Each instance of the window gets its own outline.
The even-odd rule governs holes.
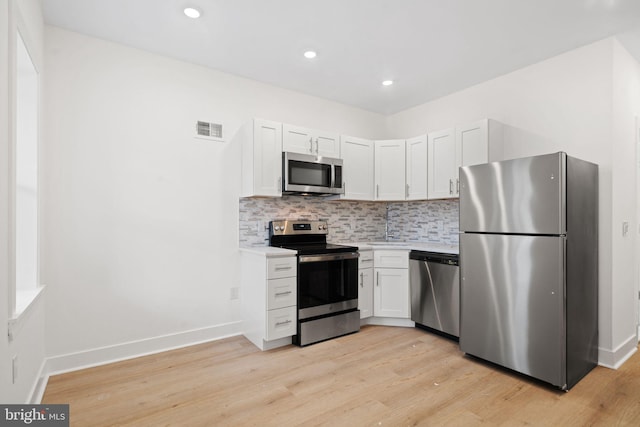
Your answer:
[[[15,182],[15,213],[14,217],[15,235],[15,298],[14,315],[19,315],[39,293],[38,204],[38,130],[39,90],[38,74],[21,34],[18,31],[16,44],[15,113]]]

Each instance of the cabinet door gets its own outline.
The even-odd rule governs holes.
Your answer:
[[[428,195],[429,199],[435,199],[452,198],[456,197],[456,177],[457,173],[456,148],[454,130],[453,128],[428,134]]]
[[[360,311],[360,318],[367,318],[373,316],[373,268],[366,268],[364,269],[360,269],[359,274],[358,304],[358,308]]]
[[[262,196],[282,196],[282,125],[279,123],[258,119],[254,120],[253,139],[253,153],[254,157],[253,168],[253,195]]]
[[[320,131],[316,131],[316,133],[314,136],[314,141],[315,154],[318,156],[338,158],[340,155],[340,139],[338,134],[334,134]]]
[[[390,201],[397,200],[405,200],[405,194],[406,190],[405,185],[405,140],[388,140],[384,141],[375,141],[375,197],[376,200],[386,200]]]
[[[427,135],[406,140],[406,200],[418,200],[427,198],[427,166],[428,152]]]
[[[466,166],[484,163],[488,163],[488,120],[484,119],[476,122],[461,126],[456,127],[456,148],[457,162],[458,166]]]
[[[283,134],[282,151],[293,152],[310,155],[315,154],[315,145],[313,139],[313,131],[307,128],[285,124],[283,124]]]
[[[345,194],[341,196],[343,199],[360,200],[374,200],[374,146],[373,141],[369,140],[346,136],[341,136],[340,156],[343,161],[343,177],[345,188]]]
[[[409,318],[410,314],[408,269],[382,269],[375,268],[374,305],[374,316],[379,317]]]

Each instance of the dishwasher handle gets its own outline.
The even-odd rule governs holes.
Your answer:
[[[410,252],[409,257],[410,260],[426,261],[436,263],[458,266],[459,264],[459,254],[442,253],[434,252],[418,251],[414,250]]]

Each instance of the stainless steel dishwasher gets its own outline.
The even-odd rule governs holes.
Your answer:
[[[459,255],[451,254],[417,251],[410,251],[409,260],[409,267],[411,302],[411,319],[419,326],[427,327],[454,337],[459,337],[460,311]]]

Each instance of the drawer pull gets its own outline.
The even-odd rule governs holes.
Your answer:
[[[292,320],[287,320],[282,322],[278,322],[274,325],[277,327],[278,326],[286,325],[292,323]]]
[[[292,266],[288,265],[290,266],[276,266],[275,269],[277,271],[281,271],[288,270],[292,269]]]
[[[275,296],[281,296],[288,295],[292,293],[292,291],[288,291],[284,292],[281,292],[275,293]]]

